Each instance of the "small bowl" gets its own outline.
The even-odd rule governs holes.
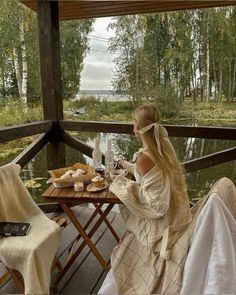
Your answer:
[[[117,176],[122,175],[124,176],[127,175],[127,170],[123,169],[112,169],[110,172],[110,176],[111,180],[114,180]]]
[[[80,192],[84,190],[84,186],[83,182],[78,182],[74,183],[74,189],[76,192]]]

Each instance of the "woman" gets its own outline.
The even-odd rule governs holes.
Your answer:
[[[134,155],[134,164],[123,161],[118,161],[122,166],[135,176],[136,181],[128,179],[123,176],[117,176],[109,188],[124,204],[120,206],[120,210],[127,227],[127,234],[121,243],[114,249],[111,259],[112,271],[118,293],[137,293],[141,294],[167,292],[177,293],[179,289],[183,259],[186,254],[187,240],[180,246],[176,257],[172,257],[172,248],[191,221],[191,216],[184,179],[180,162],[178,160],[165,128],[160,125],[160,114],[158,108],[153,103],[138,107],[135,111],[133,116],[135,136],[142,142],[143,148]],[[168,270],[168,276],[164,275]]]
[[[123,240],[113,251],[111,258],[111,270],[98,294],[139,294],[162,293],[177,293],[186,294],[194,292],[200,294],[212,294],[235,293],[236,287],[235,280],[236,258],[235,254],[236,248],[236,190],[234,185],[228,178],[223,178],[217,181],[208,194],[197,203],[190,211],[186,188],[181,165],[169,140],[166,129],[160,125],[160,114],[155,104],[148,104],[137,108],[133,114],[135,136],[142,142],[143,148],[134,155],[134,164],[123,161],[118,161],[122,166],[135,176],[136,182],[118,175],[109,188],[124,203],[119,207],[127,228],[127,232]],[[204,264],[200,258],[204,252]],[[207,206],[203,206],[208,199]],[[222,278],[222,273],[226,274]]]

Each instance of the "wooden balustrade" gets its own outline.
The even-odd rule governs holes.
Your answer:
[[[1,143],[21,138],[34,135],[39,134],[50,131],[53,125],[53,121],[41,121],[43,122],[38,122],[26,124],[15,126],[0,128],[0,143]]]
[[[85,132],[95,132],[128,134],[132,134],[133,127],[132,124],[126,123],[105,122],[85,121],[74,121],[60,120],[57,124],[52,121],[45,121],[21,125],[2,128],[0,130],[0,143],[37,134],[43,133],[37,138],[19,155],[12,162],[18,163],[22,166],[26,165],[48,142],[62,142],[90,157],[92,153],[92,147],[68,134],[65,130]],[[178,137],[189,137],[215,139],[236,140],[236,128],[220,127],[199,127],[175,125],[164,125],[168,131],[169,136]],[[202,169],[213,166],[236,159],[236,148],[234,147],[223,151],[222,151],[183,163],[186,172],[189,172]],[[55,126],[57,126],[57,132],[55,132]]]
[[[221,164],[227,162],[231,161],[236,159],[236,147],[235,147],[222,151],[218,152],[196,159],[183,163],[183,167],[186,173],[207,168]]]
[[[175,125],[168,125],[162,124],[167,129],[169,136],[174,137],[189,137],[200,138],[215,139],[236,140],[236,128],[226,127],[209,127],[203,126],[195,127],[197,126]],[[59,122],[59,126],[64,130],[92,132],[116,133],[131,134],[133,133],[133,125],[129,123],[102,122],[88,121],[82,121],[64,120]]]
[[[22,167],[26,165],[29,161],[33,159],[36,154],[49,142],[49,133],[43,133],[34,140],[31,144],[27,146],[27,148],[22,151],[12,162],[15,163],[22,165],[20,166]]]
[[[133,126],[132,124],[125,123],[105,122],[83,121],[73,121],[61,120],[57,122],[51,121],[45,121],[15,126],[0,128],[0,143],[33,135],[40,134],[30,145],[15,158],[12,162],[19,163],[22,167],[28,163],[46,144],[66,144],[91,158],[93,148],[80,140],[70,135],[66,130],[70,131],[87,132],[120,133],[118,134],[132,134]],[[228,140],[236,140],[236,128],[220,127],[200,127],[173,125],[164,125],[168,131],[170,137],[189,137]],[[206,156],[183,163],[183,168],[186,173],[210,167],[234,160],[236,159],[236,146],[222,151],[220,151]],[[59,209],[58,204],[39,204],[40,207],[47,212],[51,212]],[[104,154],[103,156],[103,163],[104,161]]]

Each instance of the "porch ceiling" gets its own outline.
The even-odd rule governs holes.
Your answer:
[[[218,7],[223,6],[236,5],[236,0],[226,1],[212,1],[200,0],[196,1],[188,0],[182,1],[178,0],[174,1],[133,1],[135,0],[127,1],[79,1],[59,0],[59,20],[67,20],[88,18],[92,18],[110,16],[114,16],[132,14],[151,13],[156,12],[187,9],[205,8],[212,7]],[[32,10],[37,11],[37,0],[19,0],[24,4]]]

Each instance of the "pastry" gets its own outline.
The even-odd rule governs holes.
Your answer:
[[[99,188],[104,186],[105,185],[104,178],[100,176],[95,176],[97,177],[92,178],[92,183],[94,186]]]

